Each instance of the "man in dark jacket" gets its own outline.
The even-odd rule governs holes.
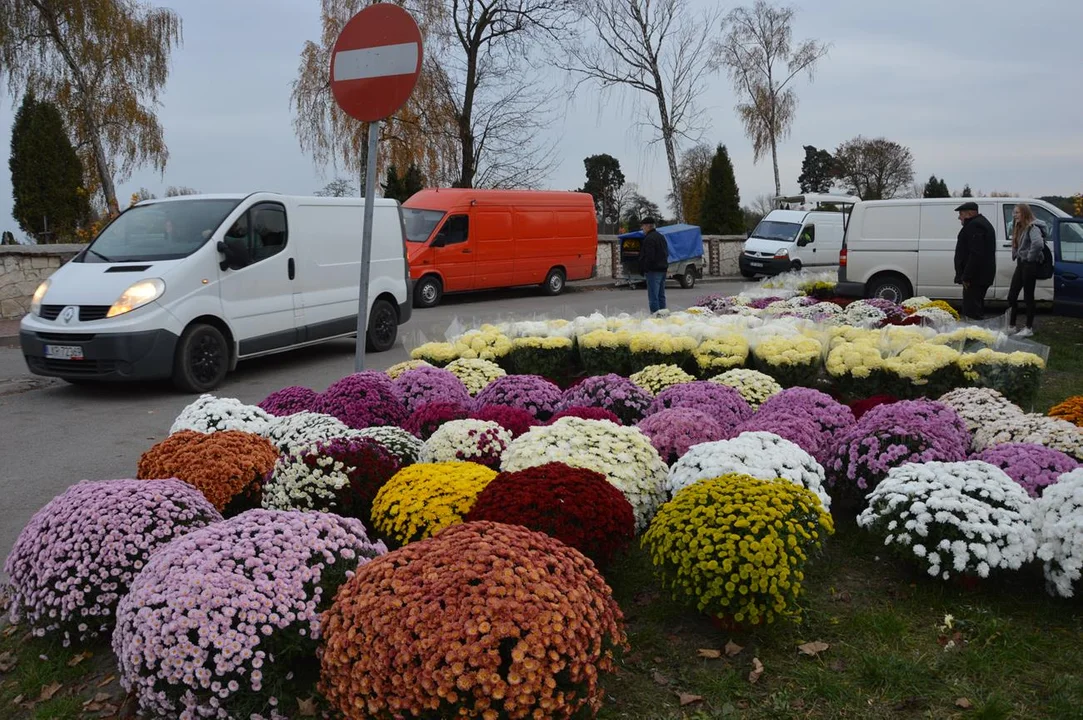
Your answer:
[[[641,242],[638,261],[641,274],[645,277],[648,291],[649,307],[651,313],[666,309],[665,283],[668,269],[668,244],[664,236],[655,229],[655,220],[649,217],[642,219],[641,228],[645,236]]]
[[[956,208],[962,227],[958,235],[954,258],[955,274],[955,283],[963,285],[963,317],[979,320],[984,319],[984,307],[985,295],[994,282],[996,271],[996,234],[993,225],[980,213],[977,203],[968,201]]]

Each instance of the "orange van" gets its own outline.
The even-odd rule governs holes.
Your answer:
[[[547,191],[461,189],[425,189],[412,196],[403,205],[407,253],[411,276],[415,283],[414,307],[434,307],[446,293],[538,284],[549,295],[561,294],[567,281],[593,278],[597,251],[597,221],[592,196],[585,193]]]

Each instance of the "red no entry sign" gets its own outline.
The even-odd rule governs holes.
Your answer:
[[[342,30],[333,48],[330,71],[333,96],[343,111],[359,121],[374,122],[391,116],[405,104],[415,87],[422,65],[422,40],[418,26],[409,13],[393,3],[377,3],[366,8],[354,16]]]

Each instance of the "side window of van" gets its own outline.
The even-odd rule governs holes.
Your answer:
[[[465,215],[448,217],[436,238],[441,241],[443,245],[450,245],[462,243],[468,239],[469,227],[469,217]]]
[[[251,218],[250,222],[251,230],[249,245],[252,262],[257,262],[272,257],[285,249],[287,242],[287,227],[285,211],[282,206],[273,204],[256,205],[249,213]]]
[[[815,225],[811,224],[804,227],[798,235],[798,244],[801,246],[809,245],[815,241]]]
[[[1054,215],[1044,208],[1031,203],[1030,208],[1036,219],[1045,225],[1047,233],[1051,231],[1054,223]],[[1013,215],[1015,204],[1003,204],[1003,210],[1005,229],[1005,236],[1008,244],[1010,245],[1014,223]]]
[[[1062,222],[1060,229],[1060,242],[1061,258],[1066,262],[1083,262],[1083,224],[1076,222]]]

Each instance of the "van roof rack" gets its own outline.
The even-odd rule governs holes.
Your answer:
[[[852,205],[861,201],[860,197],[849,195],[841,195],[808,193],[800,195],[790,196],[778,196],[774,198],[776,205],[796,205],[800,206],[804,209],[812,209],[822,204],[845,205]]]

